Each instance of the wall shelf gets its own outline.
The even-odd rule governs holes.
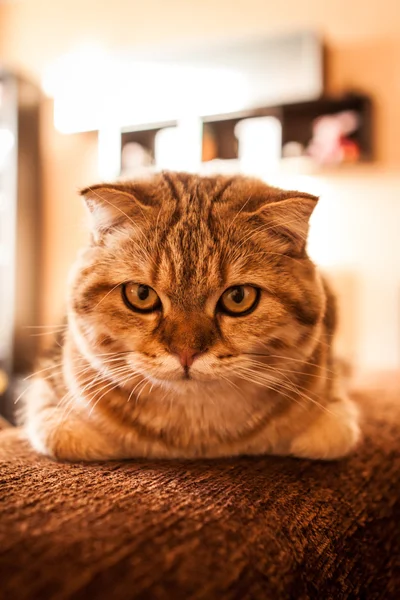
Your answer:
[[[287,104],[279,106],[263,107],[239,112],[208,116],[201,119],[203,127],[203,148],[202,161],[221,160],[233,160],[238,158],[238,140],[235,134],[235,126],[244,119],[272,116],[279,120],[282,128],[282,158],[285,152],[285,146],[291,142],[295,142],[299,148],[305,149],[303,155],[307,156],[307,149],[313,137],[313,125],[318,118],[350,111],[358,117],[358,128],[345,138],[354,143],[357,148],[357,158],[355,162],[370,161],[373,157],[372,120],[372,104],[370,98],[366,95],[354,93],[349,93],[340,97],[322,97],[311,101]],[[178,123],[172,122],[146,125],[123,129],[121,136],[121,151],[127,143],[134,142],[141,145],[146,151],[153,161],[154,159],[155,139],[157,132],[166,127],[174,127]]]

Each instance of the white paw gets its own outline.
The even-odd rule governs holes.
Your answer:
[[[328,405],[327,409],[318,416],[305,431],[294,439],[291,444],[290,450],[290,454],[299,457],[314,459],[323,459],[328,460],[337,459],[346,456],[355,446],[360,439],[359,414],[357,407],[353,402],[347,399],[340,399]]]
[[[73,415],[69,415],[66,419],[63,411],[55,408],[45,410],[38,414],[36,418],[27,423],[26,430],[27,436],[33,448],[38,452],[56,459],[71,461],[85,461],[111,459],[119,457],[120,453],[117,444],[111,444],[109,439],[104,436],[96,427]]]

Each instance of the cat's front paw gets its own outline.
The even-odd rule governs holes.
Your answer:
[[[121,451],[116,443],[112,444],[108,438],[92,425],[74,415],[65,416],[64,411],[56,408],[52,408],[41,411],[25,426],[28,439],[34,449],[38,452],[58,460],[75,461],[90,461],[111,459],[120,457]]]
[[[290,453],[295,456],[304,458],[332,460],[344,457],[355,447],[360,438],[359,415],[357,407],[351,400],[344,398],[331,403],[327,407],[311,424],[308,428],[291,442]]]

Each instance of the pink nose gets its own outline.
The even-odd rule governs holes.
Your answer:
[[[183,349],[185,350],[178,351],[177,354],[181,364],[184,368],[187,367],[191,367],[194,361],[201,353],[196,351],[192,349]]]

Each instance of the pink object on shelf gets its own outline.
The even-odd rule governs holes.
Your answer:
[[[316,119],[313,124],[313,137],[307,149],[307,154],[320,164],[336,164],[344,162],[353,162],[359,159],[360,152],[357,143],[347,137],[359,128],[359,115],[354,111],[345,111],[334,115],[325,115]]]

